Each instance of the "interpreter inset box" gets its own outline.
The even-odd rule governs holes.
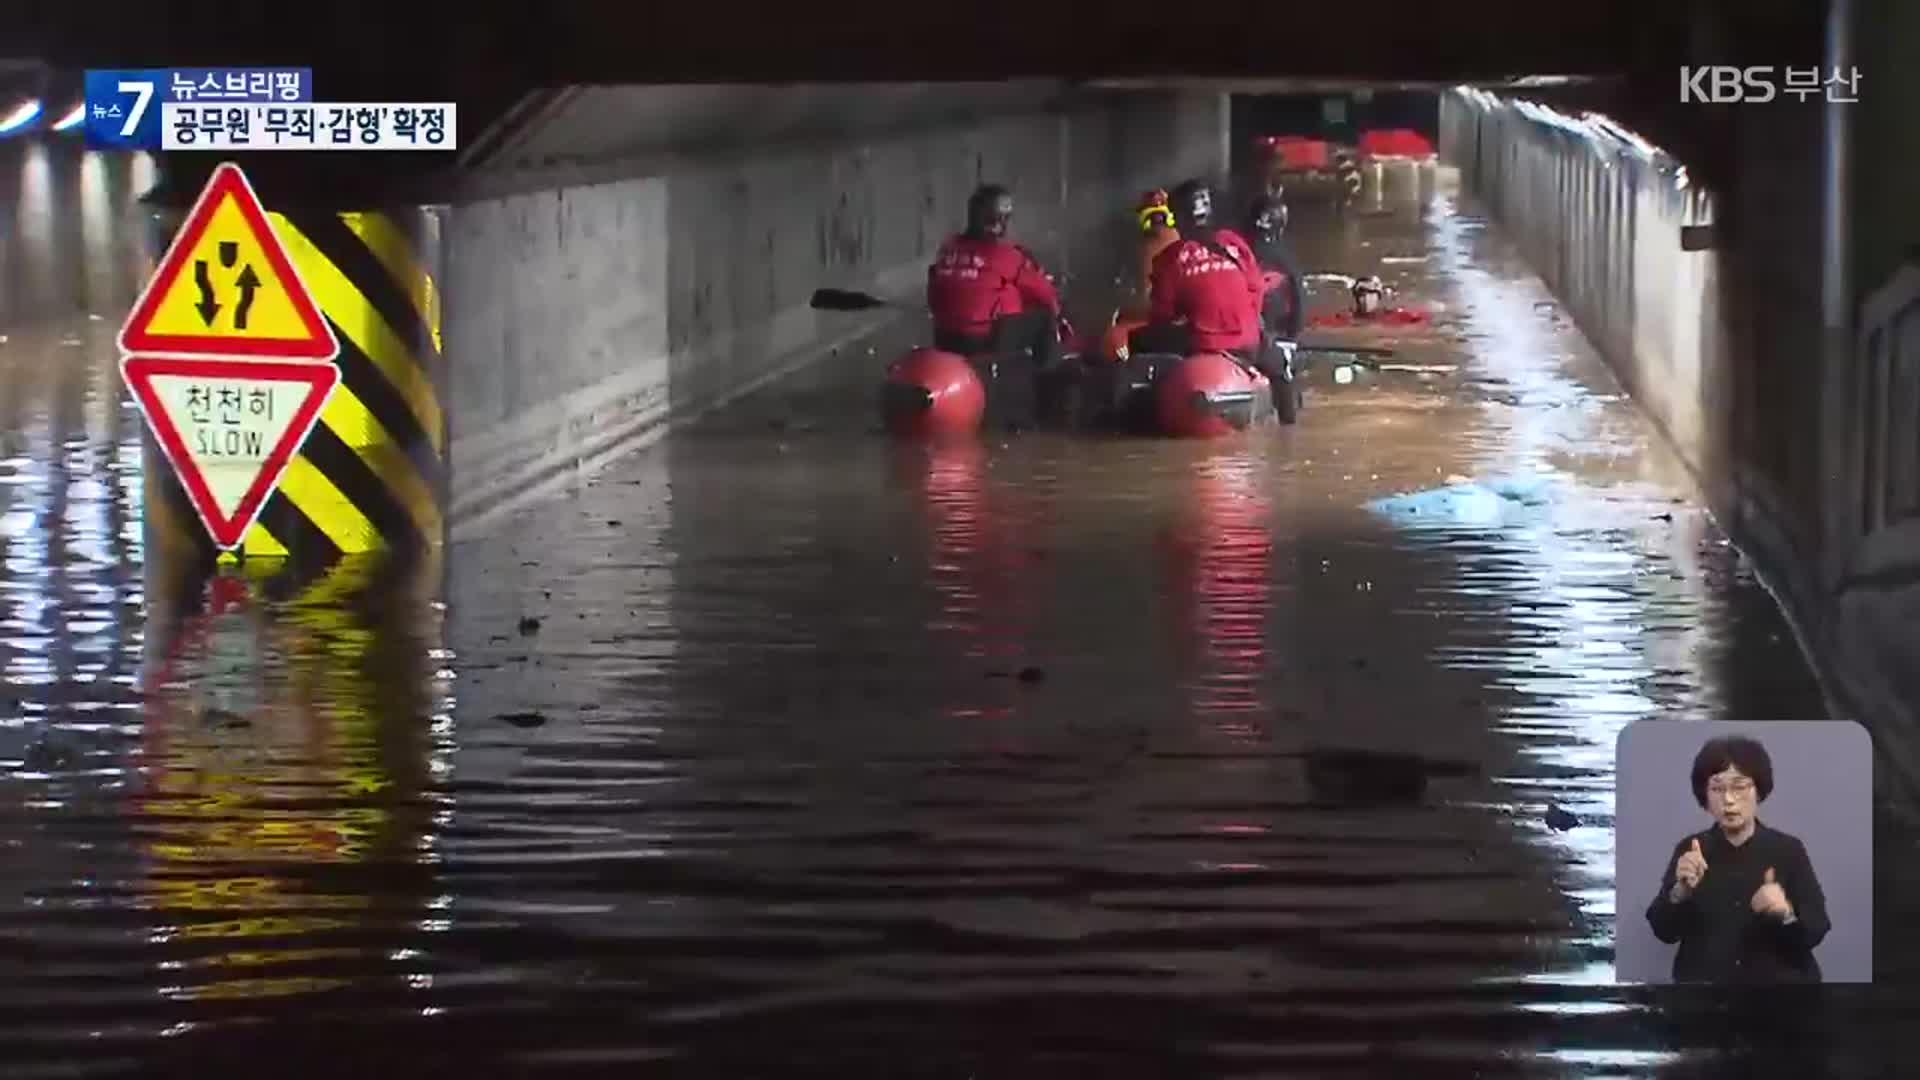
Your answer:
[[[1622,983],[1864,983],[1872,979],[1872,744],[1864,727],[1845,721],[1739,723],[1640,720],[1624,729],[1616,746],[1616,978]]]

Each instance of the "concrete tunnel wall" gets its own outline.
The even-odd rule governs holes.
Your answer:
[[[1882,262],[1879,277],[1856,280],[1853,339],[1832,358],[1823,357],[1820,152],[1825,129],[1818,106],[1750,109],[1736,120],[1740,183],[1727,193],[1707,193],[1689,182],[1682,164],[1657,149],[1535,107],[1470,91],[1447,94],[1442,108],[1441,158],[1461,171],[1461,182],[1508,231],[1692,470],[1716,515],[1787,610],[1837,708],[1866,724],[1902,783],[1920,781],[1920,265]],[[1713,250],[1682,252],[1681,226],[1712,223],[1719,235]],[[1863,214],[1854,219],[1853,236],[1884,252],[1886,222]],[[1885,154],[1872,126],[1856,123],[1864,155]]]
[[[887,318],[813,312],[806,303],[816,286],[866,288],[893,297],[918,298],[931,254],[963,220],[966,195],[980,181],[1008,182],[1018,195],[1017,235],[1057,271],[1072,271],[1071,250],[1097,228],[1122,226],[1136,192],[1189,174],[1225,172],[1227,103],[1220,94],[1067,95],[1050,104],[965,118],[966,98],[951,91],[897,112],[886,125],[838,117],[854,133],[833,135],[820,123],[794,141],[767,127],[689,131],[698,148],[673,154],[669,137],[613,139],[548,176],[582,175],[580,182],[468,200],[451,208],[444,231],[447,354],[454,358],[449,397],[452,528],[456,539],[608,458],[641,445],[673,420],[697,414],[873,331]],[[576,119],[545,117],[541,122],[578,146],[584,136],[564,129],[580,116],[613,116],[603,95],[624,94],[627,113],[669,125],[663,109],[634,109],[635,99],[687,94],[673,88],[613,88],[572,104]],[[836,91],[764,88],[769,94],[872,95],[858,87]],[[553,155],[521,147],[515,161],[551,163]],[[859,349],[848,360],[881,367]]]

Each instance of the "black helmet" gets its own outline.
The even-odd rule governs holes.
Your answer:
[[[1013,199],[1009,190],[1003,186],[995,184],[986,184],[977,188],[969,198],[967,206],[967,234],[977,237],[1004,237],[1008,232],[1013,211]]]
[[[1285,231],[1289,218],[1288,208],[1283,199],[1270,194],[1259,196],[1252,207],[1251,222],[1254,231],[1264,237],[1276,237]]]
[[[1171,202],[1177,227],[1184,229],[1205,229],[1210,225],[1213,195],[1210,185],[1198,178],[1185,181],[1175,189]]]

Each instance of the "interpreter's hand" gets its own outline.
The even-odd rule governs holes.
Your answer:
[[[1688,850],[1682,853],[1676,861],[1674,869],[1675,880],[1671,897],[1675,902],[1687,899],[1698,887],[1709,867],[1696,837],[1692,841]]]
[[[1791,917],[1793,910],[1782,887],[1777,883],[1774,869],[1770,866],[1765,872],[1762,886],[1754,894],[1751,901],[1752,910],[1757,913],[1784,919]]]

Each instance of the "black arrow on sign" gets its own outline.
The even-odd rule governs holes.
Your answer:
[[[261,283],[249,262],[242,270],[237,282],[241,295],[235,310],[234,323],[236,329],[244,330],[247,326],[248,313],[254,297],[255,292]]]
[[[201,300],[195,306],[206,325],[211,327],[215,316],[222,306],[215,301],[212,285],[209,274],[209,267],[206,260],[195,260],[195,280],[200,292]]]

